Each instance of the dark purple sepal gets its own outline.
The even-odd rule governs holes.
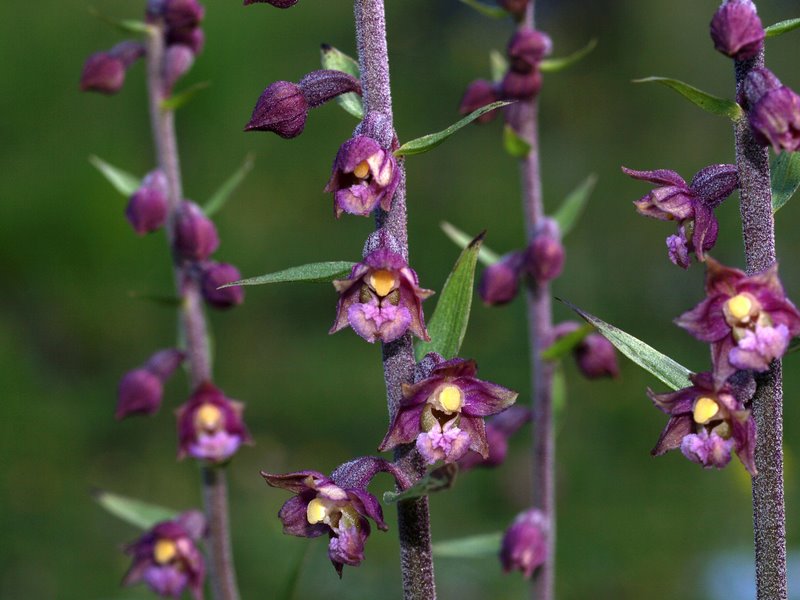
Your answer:
[[[253,111],[251,118],[244,130],[249,131],[271,131],[284,138],[289,139],[300,135],[304,129],[309,108],[308,103],[302,91],[298,85],[287,81],[278,81],[269,85],[260,96]]]
[[[552,41],[548,35],[540,31],[535,30],[529,27],[520,27],[514,34],[508,43],[507,52],[511,69],[518,73],[529,73],[537,68],[540,61],[552,51]]]
[[[243,286],[234,286],[218,289],[224,285],[241,279],[241,274],[233,264],[208,261],[201,266],[202,273],[201,278],[201,291],[204,299],[211,306],[218,309],[228,309],[243,303],[245,291]]]
[[[519,251],[515,251],[505,255],[497,262],[484,269],[478,287],[479,298],[487,305],[494,306],[506,304],[515,298],[519,288],[519,281],[523,266],[525,254]]]
[[[183,200],[180,204],[175,216],[174,233],[174,241],[175,249],[182,258],[193,260],[205,260],[218,249],[219,239],[214,223],[205,215],[200,207],[191,201]]]
[[[532,508],[518,515],[510,527],[506,530],[502,542],[499,556],[504,571],[521,570],[526,578],[531,578],[538,567],[547,561],[549,526],[548,519],[542,511]]]
[[[459,113],[463,115],[467,115],[482,107],[499,100],[499,92],[496,85],[486,80],[481,79],[473,81],[469,84],[460,102],[459,109]],[[483,124],[491,121],[497,116],[497,109],[487,112],[483,114],[473,122],[477,124]]]
[[[337,70],[317,70],[306,75],[297,84],[304,96],[309,107],[314,108],[322,105],[345,93],[356,93],[361,95],[362,91],[360,81],[348,74]]]
[[[760,19],[757,14],[755,5],[749,0],[727,0],[715,13],[710,24],[710,34],[716,49],[723,54],[741,62],[755,57],[763,47],[766,35]]]
[[[706,167],[697,172],[692,179],[689,187],[701,203],[709,209],[714,209],[732,194],[738,187],[738,170],[735,164],[715,164]]]
[[[749,73],[744,83],[744,92],[747,103],[747,116],[756,139],[762,146],[771,146],[776,153],[783,151],[792,152],[800,150],[800,97],[791,89],[783,85],[773,73],[765,68],[758,68]]]

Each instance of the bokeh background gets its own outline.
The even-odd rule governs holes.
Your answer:
[[[174,313],[134,296],[171,293],[171,277],[162,234],[137,239],[122,216],[125,201],[88,164],[91,153],[138,174],[153,165],[141,64],[131,70],[124,91],[114,98],[78,93],[77,81],[85,56],[118,42],[120,34],[87,14],[90,5],[112,16],[138,18],[145,3],[104,0],[0,2],[0,166],[0,267],[4,289],[0,297],[0,598],[11,600],[134,599],[151,597],[146,590],[117,587],[128,561],[118,550],[138,532],[96,507],[88,493],[95,486],[184,510],[199,503],[198,470],[191,462],[175,463],[174,409],[188,394],[181,377],[171,382],[159,416],[113,421],[117,378],[175,337]],[[687,178],[706,164],[733,161],[731,127],[660,87],[632,85],[630,79],[653,74],[678,77],[720,95],[731,96],[732,67],[712,49],[706,28],[717,1],[542,0],[538,24],[553,36],[556,55],[566,55],[597,36],[598,50],[566,73],[547,75],[541,102],[544,187],[550,209],[591,172],[600,179],[583,220],[567,238],[568,265],[554,292],[638,336],[697,371],[708,367],[706,348],[670,323],[702,297],[703,268],[682,272],[665,258],[669,225],[638,218],[630,204],[648,188],[621,175],[619,167],[676,169]],[[256,445],[239,453],[230,471],[233,532],[243,598],[277,598],[292,568],[307,550],[296,598],[401,598],[394,511],[387,509],[392,531],[370,536],[365,564],[337,579],[326,558],[325,542],[284,537],[275,514],[288,495],[265,486],[257,471],[328,470],[356,455],[372,454],[387,425],[379,351],[348,331],[328,337],[336,296],[329,285],[299,284],[250,288],[243,308],[210,317],[215,331],[216,381],[230,396],[244,400]],[[558,439],[558,585],[560,598],[669,599],[748,598],[752,579],[749,481],[737,461],[721,472],[706,472],[675,454],[656,460],[648,454],[665,420],[643,393],[659,382],[623,359],[620,380],[587,383],[567,364],[569,402]],[[218,258],[236,263],[248,277],[315,260],[357,260],[372,220],[331,217],[331,199],[322,193],[336,149],[356,123],[333,104],[313,112],[300,139],[241,133],[257,97],[274,79],[296,80],[317,66],[321,41],[353,53],[352,3],[342,0],[302,0],[292,11],[207,0],[207,47],[184,83],[211,82],[177,117],[187,196],[201,202],[252,152],[257,166],[217,220],[223,242]],[[502,253],[523,243],[517,165],[501,149],[499,125],[468,128],[430,154],[408,159],[412,259],[424,285],[439,289],[459,251],[439,231],[445,218],[470,233],[488,228],[487,245]],[[456,0],[389,0],[388,19],[397,128],[402,140],[435,131],[454,121],[462,88],[475,77],[488,77],[488,51],[505,45],[511,23],[485,19]],[[502,530],[529,501],[529,430],[522,431],[502,469],[471,473],[431,502],[435,541]],[[521,391],[520,402],[530,399],[523,301],[498,310],[476,303],[462,354],[479,360],[482,376]],[[441,599],[525,598],[527,585],[517,573],[503,577],[496,559],[439,559],[435,568]],[[800,357],[785,360],[788,533],[790,548],[798,548],[798,477]],[[783,280],[791,296],[800,298],[799,202],[782,209],[777,223]],[[794,33],[768,42],[769,64],[786,83],[798,89],[800,36]],[[719,209],[722,231],[715,255],[726,263],[743,266],[736,197]],[[796,16],[796,0],[764,0],[759,6],[765,24]],[[388,490],[389,478],[377,478],[372,491]],[[570,318],[566,308],[556,305],[557,318]]]

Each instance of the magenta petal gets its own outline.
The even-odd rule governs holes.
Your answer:
[[[384,439],[378,448],[379,451],[384,451],[392,449],[399,445],[413,442],[420,431],[420,421],[422,412],[425,408],[425,404],[423,403],[407,409],[402,409],[397,412]]]
[[[733,438],[736,443],[736,451],[740,460],[751,475],[755,476],[757,473],[754,456],[757,436],[756,424],[754,419],[749,411],[739,411],[733,414],[732,424]]]
[[[307,516],[307,510],[308,504],[314,496],[307,493],[308,498],[304,499],[305,494],[294,496],[284,503],[278,514],[279,518],[283,524],[283,533],[290,535],[311,538],[318,537],[326,533],[329,529],[327,525],[321,524],[309,524]]]
[[[469,448],[487,458],[489,453],[489,449],[486,434],[484,420],[478,417],[472,417],[463,415],[458,425],[460,429],[469,435],[471,441]]]
[[[358,489],[350,489],[347,494],[352,498],[356,510],[360,513],[372,519],[377,525],[379,529],[384,531],[388,530],[388,526],[385,522],[383,517],[382,508],[376,497],[364,490]]]
[[[716,342],[729,335],[731,330],[724,318],[723,305],[729,298],[721,295],[714,295],[703,300],[693,309],[686,312],[676,319],[675,323],[686,330],[697,339],[704,342]]]
[[[661,455],[670,450],[680,447],[683,438],[693,432],[693,421],[690,414],[676,416],[671,418],[662,432],[658,440],[656,445],[651,452],[652,455],[657,456]]]
[[[371,186],[363,184],[356,184],[350,187],[337,190],[334,195],[335,205],[335,209],[338,216],[342,211],[354,215],[367,216],[374,210],[377,205],[379,200]]]
[[[623,173],[635,179],[649,182],[661,185],[671,185],[675,186],[686,187],[686,182],[677,172],[670,170],[663,169],[646,171],[639,171],[622,167]]]
[[[518,393],[499,385],[471,378],[461,378],[455,381],[464,394],[464,404],[462,408],[462,414],[472,416],[483,417],[499,413],[513,404],[518,397]]]
[[[357,528],[353,527],[342,529],[330,539],[328,556],[338,571],[342,565],[358,566],[364,559],[364,546],[366,539],[366,534]]]
[[[673,392],[661,394],[656,394],[648,389],[647,394],[657,407],[664,412],[671,415],[676,415],[691,412],[695,400],[702,392],[693,386]]]
[[[297,494],[307,491],[316,491],[317,487],[325,483],[330,482],[329,478],[317,471],[311,470],[304,470],[304,471],[282,474],[272,474],[261,471],[261,475],[269,486],[287,490]]]

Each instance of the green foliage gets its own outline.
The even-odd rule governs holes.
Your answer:
[[[394,492],[388,491],[383,493],[383,499],[384,503],[393,503],[418,498],[432,493],[449,489],[454,484],[458,471],[458,466],[454,463],[450,463],[444,464],[440,462],[431,467],[426,474],[413,485],[405,490],[398,492]]]
[[[503,532],[496,532],[492,533],[477,535],[434,543],[432,549],[434,556],[441,558],[473,558],[496,557],[500,551],[500,547],[503,536]]]
[[[89,13],[96,18],[117,29],[125,33],[142,34],[148,34],[152,32],[152,28],[145,22],[131,19],[116,19],[108,16],[93,8],[89,8]]]
[[[480,234],[462,251],[445,283],[433,314],[428,324],[428,329],[431,339],[430,343],[422,341],[416,344],[416,354],[418,361],[429,352],[436,352],[449,359],[457,356],[463,341],[468,325],[472,301],[475,269],[480,249],[486,231]]]
[[[491,50],[489,55],[491,79],[495,83],[501,82],[509,68],[508,60],[506,58],[499,50]]]
[[[775,37],[791,31],[800,27],[800,18],[794,18],[776,23],[765,28],[766,36],[769,37]]]
[[[539,67],[542,72],[558,72],[566,69],[572,66],[581,60],[595,49],[597,45],[597,39],[593,38],[588,42],[586,46],[567,56],[562,58],[552,58],[541,60]]]
[[[474,238],[448,222],[444,221],[439,225],[447,236],[452,241],[461,248],[465,248],[471,243]],[[480,249],[478,256],[478,260],[488,267],[500,260],[500,256],[495,252],[491,250],[482,243]]]
[[[463,3],[479,12],[481,14],[490,18],[501,19],[509,15],[503,8],[486,4],[477,0],[459,0]]]
[[[659,379],[674,390],[692,386],[689,377],[692,372],[669,357],[659,352],[642,341],[586,312],[566,301],[562,301],[584,319],[591,324],[623,354],[635,363]]]
[[[771,177],[772,203],[773,213],[775,213],[783,207],[793,196],[800,186],[800,153],[796,152],[782,152],[773,158],[771,162]]]
[[[96,502],[111,514],[128,523],[143,530],[149,529],[159,522],[175,519],[179,512],[157,505],[148,503],[135,499],[115,494],[107,491],[98,490],[93,493]]]
[[[360,69],[357,61],[353,58],[334,47],[326,44],[321,45],[321,64],[324,69],[337,70],[346,73],[359,80],[360,80]],[[360,120],[364,118],[364,110],[362,98],[356,92],[350,92],[339,96],[335,99],[340,107],[353,116]]]
[[[644,83],[655,82],[670,88],[677,92],[697,106],[714,115],[727,117],[733,121],[736,121],[742,118],[744,114],[742,108],[735,102],[712,95],[681,81],[674,79],[662,77],[648,77],[632,81],[635,83]]]
[[[245,158],[243,163],[218,189],[204,206],[203,211],[205,215],[210,217],[219,211],[226,203],[232,194],[243,181],[247,175],[252,170],[254,163],[254,156],[249,153]]]
[[[596,175],[592,174],[566,197],[557,211],[552,218],[558,223],[560,232],[563,237],[572,230],[583,212],[596,183],[597,179]]]
[[[106,162],[97,156],[93,155],[89,157],[89,161],[111,184],[122,196],[129,197],[141,186],[141,178],[135,176]]]
[[[511,156],[515,158],[523,158],[527,156],[530,151],[531,147],[529,142],[517,134],[509,124],[505,124],[503,131],[503,143],[505,151]]]
[[[541,357],[546,360],[552,361],[561,360],[567,356],[583,341],[586,336],[594,330],[593,326],[587,323],[581,327],[557,340],[547,348],[541,352]]]
[[[161,101],[160,106],[161,111],[164,112],[174,111],[184,106],[196,96],[198,92],[209,87],[211,82],[206,81],[193,84],[184,90]]]
[[[355,263],[343,261],[332,261],[306,264],[259,276],[244,279],[223,285],[219,289],[240,285],[257,285],[273,283],[300,282],[329,283],[335,280],[347,277]]]
[[[514,103],[506,101],[497,101],[476,110],[442,131],[420,137],[412,140],[404,144],[393,153],[397,156],[403,156],[421,154],[429,151],[441,144],[448,138],[461,129],[482,115],[495,109]]]

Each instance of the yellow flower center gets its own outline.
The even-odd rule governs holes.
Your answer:
[[[223,414],[219,408],[212,404],[208,403],[204,404],[196,411],[195,422],[198,427],[207,430],[215,430],[221,426],[223,418]]]
[[[366,160],[358,164],[355,168],[353,172],[356,177],[360,179],[365,179],[369,175],[370,171],[370,166]]]
[[[159,564],[166,564],[175,558],[177,554],[177,548],[175,542],[169,539],[159,539],[156,543],[153,550],[153,554],[155,561]]]
[[[463,404],[463,396],[460,388],[454,385],[446,385],[441,390],[438,395],[439,402],[443,409],[449,413],[458,412]]]
[[[708,397],[701,397],[696,401],[693,413],[693,418],[696,423],[701,424],[707,423],[712,418],[719,412],[719,406],[716,401]]]
[[[740,321],[748,317],[752,308],[753,304],[750,298],[743,294],[739,294],[727,300],[727,310],[732,317]]]
[[[324,521],[324,520],[328,515],[328,508],[324,502],[320,498],[315,498],[307,505],[307,519],[310,524],[316,524]]]
[[[390,293],[397,284],[397,278],[393,272],[388,270],[378,270],[371,273],[369,277],[369,284],[379,296],[384,297]]]

